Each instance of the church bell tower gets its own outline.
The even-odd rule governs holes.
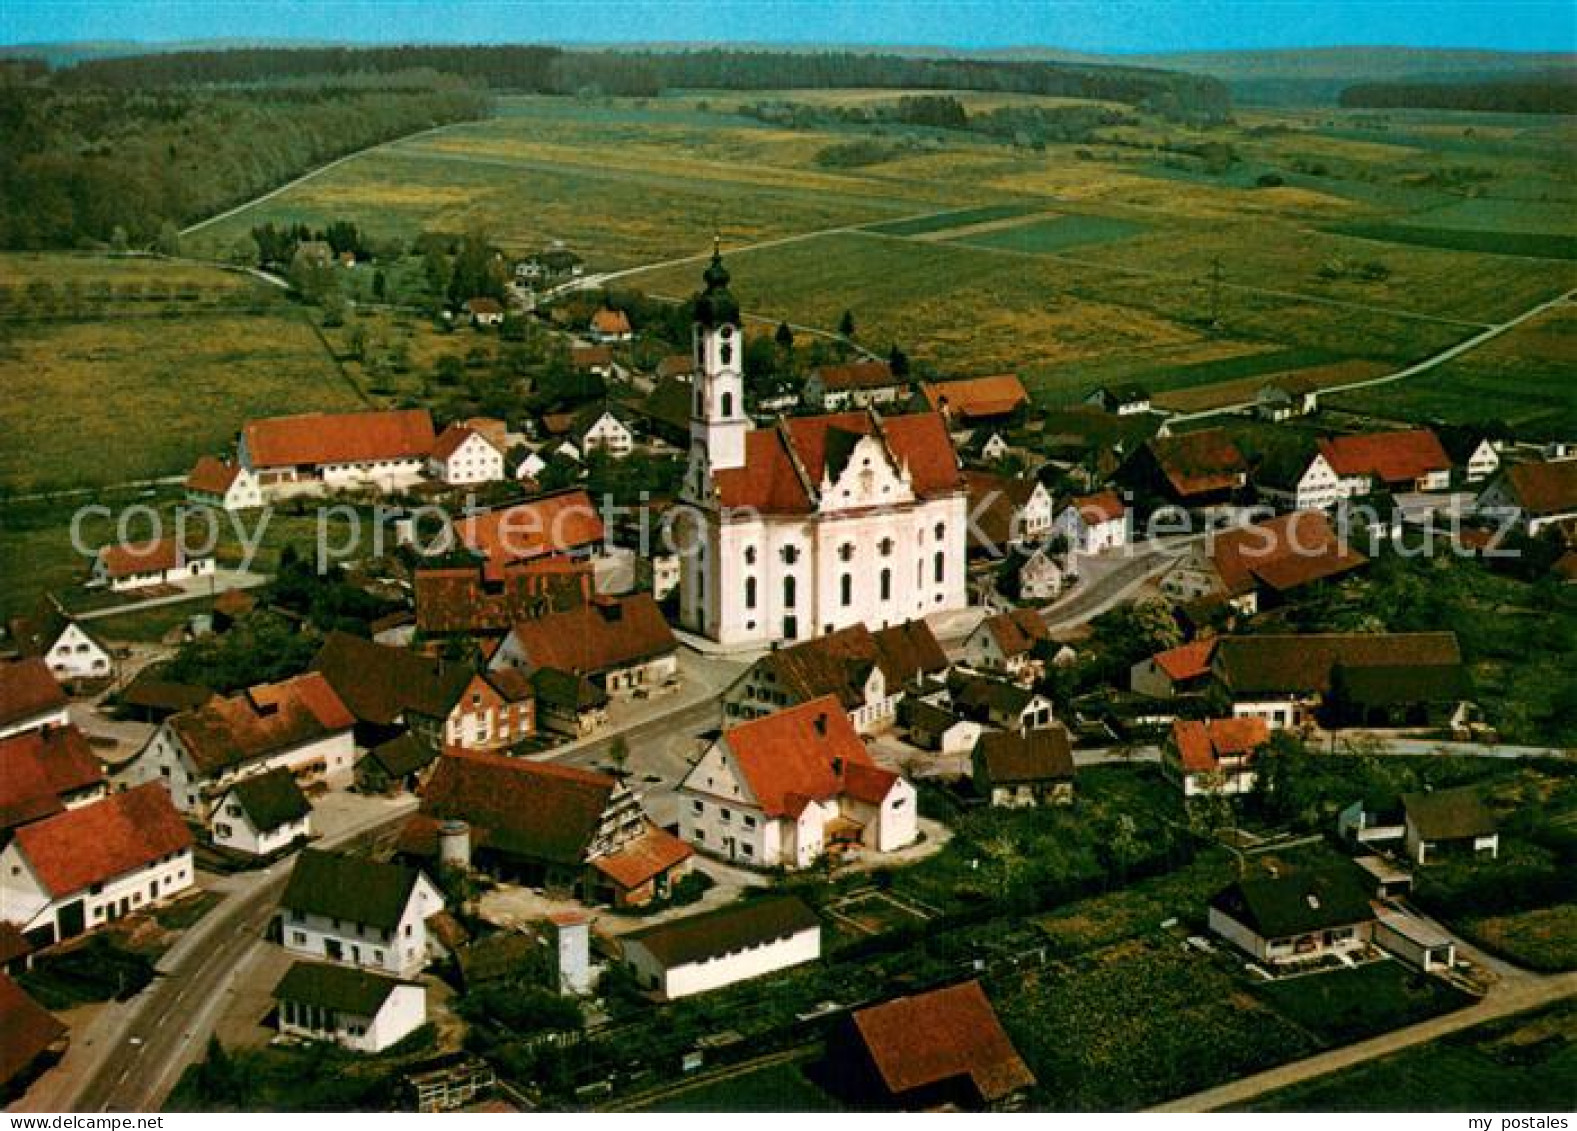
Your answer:
[[[743,380],[743,340],[738,302],[728,288],[730,276],[724,265],[717,245],[703,277],[705,288],[696,296],[693,344],[696,371],[692,390],[690,423],[692,472],[700,461],[709,472],[744,467],[746,439],[752,425],[745,411]]]

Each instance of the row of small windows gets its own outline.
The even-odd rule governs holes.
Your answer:
[[[856,551],[856,545],[850,541],[839,545],[837,552],[839,560],[847,563],[853,561]],[[780,552],[781,559],[785,564],[792,565],[799,561],[800,551],[797,546],[789,545],[783,547]],[[896,542],[890,537],[884,537],[877,543],[879,554],[883,557],[891,557],[896,547]],[[755,546],[748,546],[744,548],[745,565],[754,565],[759,560]],[[934,529],[935,540],[940,541],[945,539],[946,531],[944,523],[937,523]],[[923,533],[920,538],[923,542]]]

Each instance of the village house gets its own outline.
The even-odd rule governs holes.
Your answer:
[[[282,1036],[331,1042],[352,1051],[373,1054],[386,1050],[426,1023],[425,989],[419,982],[407,981],[337,965],[302,961],[294,963],[273,990],[278,1030]]]
[[[955,450],[940,417],[935,412],[882,418],[874,408],[839,414],[781,418],[771,427],[753,428],[745,403],[739,307],[719,255],[705,272],[706,290],[695,299],[695,351],[701,366],[693,390],[690,455],[675,534],[688,551],[681,558],[679,620],[683,627],[729,648],[791,643],[861,622],[877,627],[966,606],[967,495]]]
[[[1169,699],[1203,690],[1211,678],[1211,664],[1216,642],[1215,637],[1206,637],[1157,653],[1133,665],[1130,670],[1130,689],[1136,693],[1155,699]]]
[[[1467,427],[1441,429],[1438,435],[1443,447],[1460,473],[1462,483],[1478,483],[1487,480],[1499,470],[1502,464],[1499,444],[1484,434]]]
[[[909,695],[899,703],[898,722],[910,744],[924,750],[950,755],[969,754],[985,728],[982,723],[956,715],[945,693],[925,699]]]
[[[309,848],[300,851],[279,904],[278,937],[286,950],[295,955],[371,969],[402,978],[414,976],[423,969],[441,946],[430,934],[428,920],[445,909],[443,894],[422,870]]]
[[[970,552],[1001,559],[1010,548],[1039,545],[1051,535],[1053,502],[1050,492],[1037,478],[1007,477],[980,471],[965,471],[965,479],[968,487],[971,521]]]
[[[452,526],[460,545],[484,559],[498,573],[511,564],[560,556],[582,561],[598,555],[607,535],[604,524],[589,495],[582,489],[572,489],[461,517]]]
[[[866,360],[835,365],[822,366],[812,369],[804,384],[802,398],[805,406],[819,412],[835,412],[847,409],[895,403],[907,395],[909,380],[894,373],[889,362],[882,360]]]
[[[635,449],[636,437],[622,409],[603,403],[594,403],[577,412],[569,434],[584,459],[594,452],[601,452],[613,459],[624,459]]]
[[[171,899],[196,885],[191,835],[164,789],[151,783],[66,810],[16,829],[0,856],[0,920],[14,924],[35,946],[46,946]]]
[[[1403,838],[1408,859],[1419,866],[1457,855],[1487,854],[1492,859],[1498,856],[1499,838],[1495,820],[1477,789],[1471,786],[1427,792],[1403,794],[1400,800],[1403,814]]]
[[[46,596],[34,616],[13,618],[7,626],[13,644],[21,656],[42,659],[55,679],[64,686],[108,679],[115,673],[114,657],[109,646],[80,622],[68,616],[53,596]]]
[[[668,1001],[720,988],[818,959],[821,953],[821,920],[805,903],[792,896],[772,896],[745,901],[637,930],[618,939],[624,961],[632,968],[640,985]]]
[[[214,845],[250,855],[265,856],[285,848],[311,835],[311,806],[291,772],[282,767],[263,773],[242,778],[229,787],[215,806],[209,824]]]
[[[963,648],[964,663],[979,671],[1004,674],[1020,682],[1029,682],[1044,672],[1043,657],[1052,640],[1044,618],[1035,609],[1019,609],[984,618],[966,639]]]
[[[1479,496],[1477,506],[1478,512],[1502,518],[1531,537],[1536,537],[1545,529],[1577,519],[1577,460],[1560,460],[1555,462],[1512,464],[1505,467]]]
[[[1372,936],[1375,917],[1367,891],[1350,864],[1331,868],[1302,870],[1279,875],[1238,880],[1211,898],[1208,915],[1210,929],[1271,969],[1365,949]]]
[[[1049,601],[1058,596],[1066,586],[1076,580],[1077,575],[1072,568],[1072,563],[1065,559],[1061,562],[1044,547],[1038,547],[1022,559],[1018,566],[1017,581],[1019,601],[1028,602]]]
[[[1083,399],[1085,404],[1114,415],[1125,416],[1149,412],[1151,408],[1151,395],[1139,386],[1130,385],[1115,388],[1103,386],[1096,389]]]
[[[1405,431],[1341,436],[1318,440],[1319,453],[1339,478],[1344,498],[1355,498],[1382,488],[1395,492],[1434,491],[1449,488],[1452,462],[1435,433],[1425,428]]]
[[[427,462],[427,476],[450,487],[499,482],[505,480],[504,453],[480,433],[462,425],[450,425],[435,440]]]
[[[484,296],[469,298],[464,304],[464,312],[471,325],[478,329],[496,327],[504,323],[505,313],[503,305],[495,298]]]
[[[755,663],[742,678],[723,693],[724,719],[736,721],[759,717],[830,694],[837,696],[859,733],[866,734],[893,721],[904,694],[912,690],[921,679],[945,675],[950,662],[926,621],[914,620],[872,632],[862,623],[767,654]]]
[[[1261,500],[1280,509],[1296,511],[1328,510],[1349,496],[1348,487],[1326,459],[1314,437],[1290,434],[1272,443],[1261,442],[1252,475],[1255,491]]]
[[[570,362],[572,369],[579,373],[592,375],[605,379],[612,378],[617,373],[611,346],[604,345],[577,345],[570,346]]]
[[[43,659],[38,656],[12,661],[0,661],[0,738],[35,729],[67,725],[69,700]]]
[[[732,862],[759,867],[806,868],[824,855],[862,849],[884,854],[912,844],[918,833],[915,790],[902,776],[876,766],[836,697],[828,696],[726,729],[684,778],[679,787],[679,836],[700,850]]]
[[[538,725],[543,732],[578,740],[607,726],[608,693],[584,676],[549,668],[541,668],[531,673],[531,686],[536,697]]]
[[[169,584],[213,575],[216,562],[211,554],[191,555],[175,535],[140,543],[123,543],[100,548],[93,562],[90,585],[107,587],[115,592]]]
[[[1254,410],[1259,419],[1274,423],[1312,414],[1317,410],[1319,387],[1315,382],[1294,375],[1280,378],[1260,387],[1256,392]]]
[[[355,752],[353,737],[354,717],[321,674],[309,673],[277,683],[255,686],[235,696],[214,699],[197,708],[170,716],[155,732],[139,753],[116,774],[127,785],[158,783],[167,789],[178,811],[206,822],[214,803],[237,779],[277,768],[287,768],[302,785],[344,788],[353,783]]]
[[[1180,785],[1185,799],[1202,795],[1232,796],[1252,793],[1257,781],[1255,762],[1270,738],[1269,727],[1264,717],[1243,717],[1227,719],[1178,720],[1173,723],[1169,741],[1162,747],[1162,770],[1167,777]]]
[[[1247,484],[1249,466],[1244,455],[1225,429],[1213,428],[1198,431],[1155,437],[1147,441],[1119,468],[1118,480],[1151,507],[1168,506],[1207,512],[1233,503]]]
[[[1203,598],[1221,598],[1246,617],[1282,600],[1292,590],[1347,574],[1367,564],[1368,558],[1346,545],[1322,511],[1301,511],[1217,533],[1194,545],[1160,580],[1160,590],[1179,604]]]
[[[980,675],[954,669],[947,678],[947,691],[951,708],[959,715],[985,726],[1008,730],[1023,730],[1049,726],[1053,720],[1053,704],[1048,698],[1030,689],[1003,679]]]
[[[536,734],[534,696],[524,674],[514,671],[476,671],[467,665],[435,659],[413,651],[381,645],[350,634],[331,631],[314,661],[314,667],[353,715],[364,743],[370,745],[406,729],[433,748],[497,749],[507,747]]]
[[[577,606],[590,599],[594,586],[592,563],[563,556],[550,556],[490,569],[488,564],[420,569],[415,572],[413,586],[417,629],[426,636],[494,636],[500,638],[518,621]]]
[[[6,974],[0,972],[0,1032],[6,1036],[0,1048],[0,1097],[10,1100],[25,1091],[28,1086],[63,1057],[69,1044],[67,1027],[30,997]]]
[[[636,593],[622,597],[597,597],[582,606],[515,623],[490,661],[490,671],[553,669],[588,678],[610,694],[660,688],[678,678],[678,643],[651,594]]]
[[[634,336],[632,326],[625,312],[604,307],[595,312],[590,321],[588,331],[593,341],[600,344],[613,344],[631,342]]]
[[[95,802],[108,794],[104,768],[74,724],[17,733],[0,739],[0,844],[17,827]]]
[[[413,409],[330,414],[314,413],[246,421],[240,434],[238,462],[258,479],[265,502],[290,495],[340,489],[371,488],[391,492],[409,488],[421,480],[435,439],[431,417],[426,409]]]
[[[834,1034],[827,1062],[836,1079],[838,1093],[859,1107],[875,1110],[1004,1110],[1016,1107],[1038,1082],[1010,1040],[979,981],[971,981],[858,1009]]]
[[[1030,398],[1021,380],[1016,375],[1009,374],[921,383],[921,397],[925,406],[942,416],[950,430],[959,430],[1008,424],[1030,405]]]
[[[1455,633],[1449,631],[1393,634],[1345,633],[1319,634],[1269,634],[1225,637],[1218,643],[1212,665],[1216,680],[1231,701],[1234,717],[1263,717],[1272,729],[1304,727],[1321,711],[1337,722],[1353,718],[1370,724],[1398,719],[1417,726],[1451,712],[1472,692]]]
[[[1055,519],[1055,530],[1065,538],[1070,551],[1077,554],[1091,555],[1128,545],[1129,537],[1126,508],[1116,491],[1105,491],[1096,494],[1071,498]]]
[[[405,732],[369,748],[357,764],[356,779],[358,791],[375,794],[385,794],[416,791],[427,778],[438,757],[438,752],[433,746],[410,733]]]
[[[668,896],[674,883],[688,871],[693,849],[649,820],[636,793],[616,777],[567,766],[477,753],[451,751],[440,758],[433,776],[421,790],[421,812],[409,821],[399,841],[402,855],[476,869],[502,881],[568,893],[586,901],[620,907],[639,906]]]
[[[1054,723],[1045,727],[1024,731],[981,733],[972,752],[971,771],[975,792],[995,807],[1029,807],[1072,803],[1074,786],[1074,765],[1068,732],[1063,726]]]
[[[263,504],[262,490],[257,477],[247,468],[237,463],[229,463],[206,455],[199,458],[186,478],[184,485],[186,500],[193,505],[210,507],[226,511],[237,511],[258,507]]]

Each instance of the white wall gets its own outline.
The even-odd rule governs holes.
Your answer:
[[[215,808],[211,820],[211,830],[214,843],[227,848],[256,855],[266,855],[289,845],[298,838],[310,835],[310,812],[302,817],[271,830],[260,831],[245,812],[233,793],[228,793]]]
[[[804,928],[787,938],[771,941],[718,957],[666,969],[637,941],[627,941],[624,946],[626,960],[634,967],[643,985],[650,986],[654,977],[660,993],[669,1000],[708,991],[820,958],[820,926]]]
[[[122,916],[162,902],[195,886],[195,868],[190,849],[184,849],[150,864],[104,881],[96,892],[87,888],[55,897],[44,888],[15,840],[0,853],[0,918],[26,931],[47,925],[57,927],[60,909],[81,899],[83,903],[85,929],[90,930]]]
[[[74,623],[68,623],[46,654],[45,659],[53,675],[59,680],[102,678],[111,675],[113,664],[112,658],[107,651],[93,640]]]
[[[322,1010],[314,1013],[295,1003],[282,1001],[278,1012],[280,1033],[309,1039],[328,1040],[354,1051],[376,1053],[392,1046],[426,1022],[425,988],[418,985],[394,987],[375,1018],[368,1018]]]
[[[391,930],[341,920],[338,924],[326,917],[296,912],[281,905],[281,942],[287,951],[308,957],[376,970],[399,977],[413,976],[424,968],[429,958],[426,919],[444,908],[442,893],[423,875],[418,881],[398,925]],[[330,943],[339,943],[340,952],[337,958],[331,954]]]
[[[118,774],[118,779],[130,787],[157,780],[166,786],[177,809],[205,821],[219,792],[241,778],[281,767],[289,769],[301,779],[300,769],[321,761],[327,769],[305,780],[320,781],[332,788],[345,788],[353,784],[356,752],[352,732],[348,729],[261,759],[228,768],[216,775],[203,777],[187,754],[167,721],[159,727],[142,751]]]
[[[32,730],[66,725],[69,721],[69,713],[66,705],[57,709],[44,712],[29,718],[19,720],[10,724],[0,725],[0,738],[27,732]]]

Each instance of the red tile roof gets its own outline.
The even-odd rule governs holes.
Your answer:
[[[983,1101],[990,1103],[1035,1085],[1036,1080],[1009,1039],[979,982],[970,982],[899,999],[857,1011],[852,1022],[886,1088],[895,1097],[932,1085],[967,1077]]]
[[[1173,723],[1172,736],[1184,770],[1196,773],[1212,773],[1218,771],[1221,758],[1245,758],[1251,756],[1269,741],[1268,722],[1259,716],[1205,720],[1179,720]]]
[[[879,388],[901,383],[901,379],[895,378],[890,363],[884,360],[874,360],[819,367],[813,371],[812,376],[818,376],[827,390],[848,390],[868,388]]]
[[[1213,637],[1194,641],[1156,654],[1151,658],[1172,681],[1184,681],[1202,677],[1209,673],[1211,660],[1217,640]]]
[[[1087,525],[1095,525],[1123,518],[1126,509],[1119,495],[1114,491],[1105,491],[1092,495],[1072,497],[1069,503],[1076,511]]]
[[[355,717],[321,674],[312,672],[274,684],[257,686],[240,695],[214,700],[198,708],[172,716],[167,722],[202,773],[213,774],[242,763],[287,750],[354,727]]]
[[[922,384],[923,395],[933,410],[945,413],[954,420],[966,420],[1007,415],[1029,402],[1029,395],[1017,375],[1008,374]]]
[[[1451,469],[1451,461],[1437,437],[1431,430],[1415,430],[1336,437],[1319,441],[1319,451],[1335,472],[1344,477],[1371,476],[1385,484],[1409,484],[1431,472]]]
[[[1247,464],[1241,452],[1225,430],[1217,428],[1148,440],[1147,445],[1160,470],[1178,496],[1184,498],[1232,489],[1238,486],[1247,471]]]
[[[17,829],[14,842],[50,896],[58,898],[139,869],[171,854],[190,848],[194,840],[161,782],[151,782]]]
[[[888,793],[900,777],[876,766],[837,699],[830,695],[733,727],[722,736],[761,809],[769,816],[797,816],[809,802],[830,800],[845,794],[876,803]]]
[[[568,609],[590,600],[593,590],[593,564],[556,555],[488,570],[471,567],[417,570],[414,580],[417,626],[424,633],[505,632],[516,622],[551,611]]]
[[[433,449],[434,429],[427,409],[413,409],[335,414],[316,413],[248,421],[243,428],[242,439],[252,468],[369,462],[424,457]]]
[[[14,662],[0,662],[0,726],[9,726],[48,713],[63,709],[69,704],[66,696],[42,658],[32,657]]]
[[[873,634],[863,622],[773,652],[759,661],[785,691],[799,701],[835,694],[849,710],[862,705],[864,683],[873,667],[881,667],[889,693],[921,674],[940,672],[948,666],[947,657],[924,619],[893,626]]]
[[[591,329],[598,333],[610,335],[623,335],[632,333],[632,327],[626,314],[622,311],[604,308],[598,310],[593,316],[591,322]]]
[[[578,369],[586,369],[601,368],[610,365],[613,359],[611,347],[604,345],[578,346],[571,347],[571,364]]]
[[[589,495],[584,490],[570,490],[467,517],[456,523],[456,533],[462,543],[474,552],[497,562],[525,561],[551,554],[568,553],[596,546],[605,540],[604,524]]]
[[[8,1084],[19,1076],[66,1033],[66,1027],[31,998],[7,975],[0,973],[0,1085]]]
[[[137,543],[125,543],[101,547],[97,555],[99,567],[110,579],[180,569],[187,559],[185,553],[175,536]]]
[[[980,626],[991,635],[1005,657],[1012,657],[1028,653],[1039,643],[1051,640],[1051,634],[1044,620],[1035,609],[1017,609],[987,618]]]
[[[1367,557],[1348,547],[1331,526],[1328,517],[1321,511],[1303,511],[1223,532],[1216,536],[1211,559],[1228,592],[1235,595],[1249,593],[1260,583],[1277,591],[1284,591],[1356,569],[1367,563]]]
[[[1505,474],[1505,487],[1521,509],[1535,517],[1577,511],[1577,459],[1540,463],[1514,464],[1507,468]]]
[[[642,592],[619,598],[599,598],[578,607],[516,623],[511,632],[530,669],[551,668],[579,675],[592,675],[662,656],[678,649],[677,641],[651,594]]]
[[[612,853],[601,856],[592,861],[592,866],[626,891],[635,889],[675,868],[694,855],[693,849],[678,838],[650,823],[645,833]]]
[[[240,466],[226,463],[214,457],[205,455],[200,457],[189,473],[185,483],[186,490],[222,496],[227,492],[240,472]]]
[[[433,458],[441,461],[448,460],[471,438],[481,434],[466,426],[451,424],[437,438],[433,444],[431,454]],[[483,437],[484,442],[492,446],[491,442]]]
[[[104,781],[103,767],[90,749],[85,738],[74,725],[31,731],[0,739],[0,831],[60,812],[64,807],[60,800],[63,796],[102,785]]]

